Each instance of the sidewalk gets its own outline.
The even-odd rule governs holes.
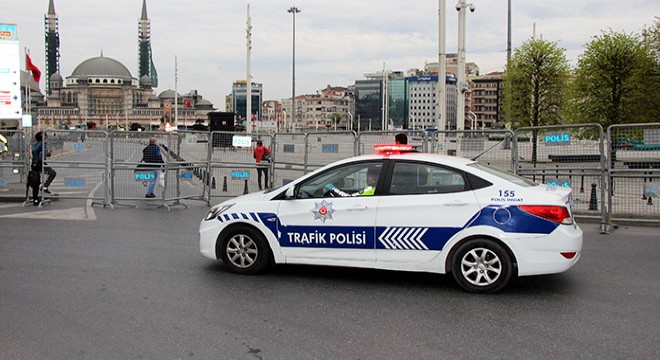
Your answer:
[[[8,183],[0,186],[0,202],[21,202],[25,201],[26,197],[26,183]],[[32,190],[30,188],[30,196]]]

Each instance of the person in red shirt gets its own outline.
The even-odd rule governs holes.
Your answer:
[[[270,166],[270,156],[271,152],[267,147],[263,146],[263,142],[259,139],[255,148],[253,152],[253,157],[255,158],[257,167],[258,182],[259,190],[263,189],[262,188],[262,173],[264,176],[264,186],[267,190],[269,187],[269,183],[268,170]]]

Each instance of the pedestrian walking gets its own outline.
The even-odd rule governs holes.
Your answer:
[[[48,149],[48,152],[44,155],[44,148],[47,148],[47,143],[48,135],[40,131],[35,134],[35,140],[37,141],[32,150],[32,160],[31,169],[39,173],[44,172],[47,176],[47,178],[43,185],[42,189],[44,193],[49,194],[53,193],[49,189],[50,184],[53,182],[57,174],[55,170],[50,167],[46,166],[45,158],[52,156],[52,149]]]
[[[161,152],[161,148],[157,144],[157,138],[153,135],[150,139],[150,143],[143,150],[143,156],[140,168],[145,168],[150,169],[149,171],[147,191],[145,197],[148,198],[155,198],[154,189],[158,176],[159,171],[164,163]]]

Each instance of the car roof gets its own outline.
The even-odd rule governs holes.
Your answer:
[[[463,166],[477,162],[476,161],[460,157],[445,155],[427,153],[407,152],[403,152],[398,154],[374,154],[364,155],[348,158],[340,162],[350,162],[364,160],[387,159],[417,160],[436,162],[448,165]]]

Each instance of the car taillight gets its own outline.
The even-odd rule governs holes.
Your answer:
[[[519,205],[518,207],[522,210],[533,215],[537,216],[550,221],[562,224],[569,225],[574,223],[567,208],[562,206],[555,206],[533,205]]]

